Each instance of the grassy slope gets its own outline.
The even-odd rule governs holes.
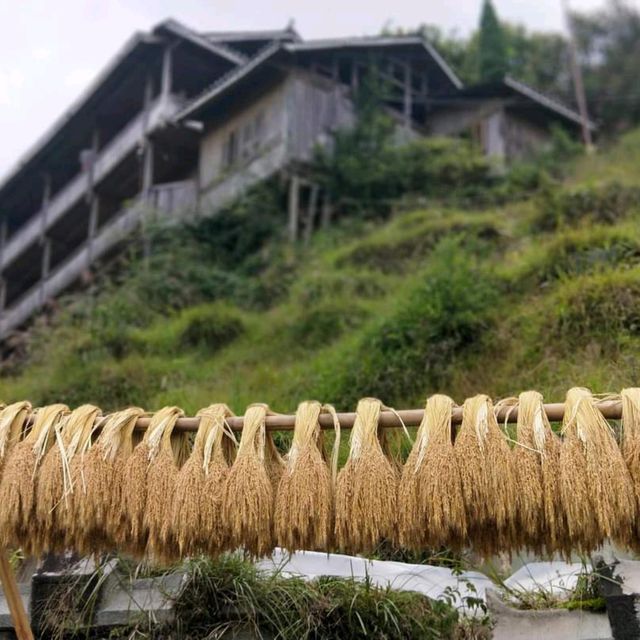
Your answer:
[[[435,206],[398,215],[388,223],[358,227],[355,234],[337,230],[317,235],[310,247],[296,255],[284,249],[279,259],[293,264],[295,275],[285,297],[266,311],[245,310],[220,300],[174,313],[155,314],[138,328],[130,329],[123,315],[121,331],[107,343],[96,339],[93,329],[74,319],[72,310],[62,314],[55,328],[37,331],[29,361],[19,370],[0,379],[0,395],[6,402],[27,397],[37,404],[55,400],[76,404],[92,400],[107,410],[134,403],[151,409],[175,402],[190,412],[214,401],[225,401],[238,413],[250,402],[266,401],[277,411],[292,411],[301,399],[314,397],[347,410],[361,395],[375,395],[398,407],[419,406],[432,391],[446,391],[458,401],[477,391],[503,397],[534,386],[552,400],[560,399],[569,386],[580,384],[602,393],[640,382],[640,207],[633,188],[640,185],[640,132],[633,132],[609,152],[579,161],[575,174],[559,195],[477,212]],[[618,182],[630,191],[629,197],[620,199]],[[126,285],[112,299],[126,296]]]

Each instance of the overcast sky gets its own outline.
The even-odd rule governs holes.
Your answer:
[[[375,34],[385,25],[412,27],[422,23],[436,24],[446,29],[466,33],[477,23],[481,0],[319,0],[95,0],[0,0],[0,22],[4,27],[0,42],[0,175],[4,174],[66,108],[135,30],[147,30],[166,17],[173,17],[198,30],[224,30],[282,28],[292,19],[304,38]],[[563,30],[560,0],[493,0],[502,19],[524,23],[533,30]],[[600,5],[602,0],[570,0],[574,9],[590,9]]]

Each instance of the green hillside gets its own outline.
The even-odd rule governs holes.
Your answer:
[[[49,324],[40,319],[31,331],[26,352],[5,362],[0,385],[0,395],[5,401],[27,398],[36,404],[57,401],[70,403],[95,402],[106,411],[132,403],[151,409],[174,402],[190,412],[212,402],[225,401],[239,414],[249,402],[267,401],[275,411],[291,412],[302,399],[313,398],[334,403],[338,409],[352,409],[360,396],[375,395],[394,407],[421,407],[427,394],[444,390],[460,403],[469,393],[486,392],[498,398],[535,386],[550,400],[561,400],[568,386],[585,385],[600,393],[639,383],[640,353],[640,131],[632,132],[610,149],[577,161],[562,185],[550,181],[517,197],[494,198],[503,204],[481,205],[439,196],[411,205],[407,197],[396,205],[392,217],[371,219],[361,216],[316,234],[308,246],[292,248],[272,230],[284,227],[284,213],[278,217],[264,195],[247,201],[232,225],[226,227],[218,220],[202,220],[182,229],[157,230],[150,259],[133,256],[87,291],[69,296]]]

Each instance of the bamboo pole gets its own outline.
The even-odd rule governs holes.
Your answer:
[[[379,425],[385,428],[412,427],[420,426],[424,413],[424,409],[408,409],[395,412],[387,411],[381,412]],[[295,415],[275,414],[266,417],[266,426],[268,430],[279,431],[293,430],[295,422]],[[622,419],[622,405],[620,401],[602,401],[596,405],[606,419]],[[562,422],[564,415],[564,403],[552,403],[543,405],[545,412],[550,422]],[[200,421],[200,417],[184,417],[177,420],[174,431],[197,431]],[[496,414],[499,423],[516,423],[518,414],[517,407],[507,407],[500,407]],[[354,423],[356,414],[352,412],[337,413],[341,428],[348,429],[352,428]],[[243,427],[243,416],[236,416],[225,419],[227,423],[233,431],[241,431]],[[328,414],[321,414],[319,421],[321,427],[327,429],[334,429],[333,417]],[[462,407],[455,407],[452,412],[452,423],[456,425],[462,423]],[[151,417],[140,417],[136,424],[136,430],[145,430],[151,421]],[[98,419],[96,426],[98,429],[107,418],[103,417]]]
[[[3,551],[0,555],[0,579],[7,602],[13,623],[15,632],[18,640],[34,640],[30,624],[19,590],[15,574],[10,564],[7,551]]]

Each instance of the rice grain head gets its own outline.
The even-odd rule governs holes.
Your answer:
[[[543,396],[535,390],[521,393],[518,400],[517,431],[517,443],[513,451],[515,473],[518,490],[516,494],[517,516],[517,544],[538,553],[567,552],[567,541],[566,526],[559,487],[561,441],[553,431],[543,407]]]
[[[83,479],[72,468],[74,458],[80,454],[90,439],[96,418],[100,413],[100,409],[92,405],[82,405],[70,413],[55,430],[56,441],[44,458],[36,477],[36,525],[38,529],[38,543],[43,551],[62,551],[71,543],[68,527],[70,523],[67,514],[71,504],[71,495],[74,489],[74,480],[79,486]]]
[[[205,467],[205,449],[210,431],[221,422],[223,423],[228,411],[227,405],[219,404],[200,410],[197,415],[200,421],[190,456],[180,470],[176,480],[172,507],[165,520],[163,537],[167,539],[172,538],[177,542],[180,556],[191,556],[206,549],[206,538],[203,534],[204,522],[202,509],[203,495],[207,474]]]
[[[640,508],[640,388],[626,388],[621,391],[622,411],[622,440],[621,445],[624,459],[632,479],[637,508]],[[633,537],[630,544],[636,552],[640,550],[640,518],[636,518],[636,524]]]
[[[0,485],[0,547],[19,546],[29,552],[34,544],[36,531],[35,522],[35,477],[39,466],[53,440],[53,434],[58,424],[68,413],[69,408],[61,403],[37,409],[34,415],[34,424],[25,439],[15,445],[8,455]]]
[[[458,460],[454,452],[451,416],[454,404],[451,398],[438,394],[428,398],[423,419],[418,430],[413,448],[404,466],[398,494],[399,532],[401,545],[414,550],[435,549],[446,547],[459,551],[465,543],[467,531],[466,515]]]
[[[382,404],[378,399],[366,398],[359,401],[354,425],[351,432],[349,457],[345,465],[338,474],[335,501],[335,535],[338,548],[349,552],[366,553],[374,551],[379,544],[386,540],[393,540],[396,536],[396,511],[399,476],[396,468],[384,451],[378,436],[378,425]]]
[[[454,449],[460,473],[470,543],[481,556],[486,557],[499,552],[510,551],[513,545],[516,509],[516,487],[511,450],[504,435],[499,428],[491,399],[481,394],[468,399],[464,402],[462,424],[455,440]]]
[[[264,404],[249,405],[245,414],[241,439],[236,458],[228,474],[224,489],[223,510],[223,517],[228,528],[230,548],[242,546],[250,555],[257,557],[263,556],[271,552],[273,548],[272,520],[274,504],[272,482],[266,464],[267,448],[266,427],[265,422],[268,409]]]
[[[321,431],[319,420],[322,407],[318,401],[302,402],[297,409],[292,443],[287,459],[286,467],[281,477],[276,494],[275,515],[275,532],[277,544],[292,552],[299,550],[328,550],[333,523],[333,492],[331,472],[321,449]]]
[[[141,441],[127,458],[122,471],[122,482],[123,490],[120,511],[115,504],[112,518],[117,541],[119,546],[125,548],[132,554],[137,557],[143,556],[147,548],[149,533],[147,521],[145,517],[148,489],[148,472],[151,461],[157,456],[162,439],[162,435],[167,427],[168,423],[177,419],[175,407],[167,407],[160,410],[153,415]]]
[[[101,426],[101,431],[95,443],[82,457],[83,493],[73,492],[74,515],[84,538],[91,541],[93,551],[106,551],[116,546],[117,531],[113,531],[113,521],[114,505],[121,505],[123,489],[123,474],[124,463],[132,451],[132,434],[138,418],[145,414],[142,408],[133,407],[108,415]]]
[[[26,426],[26,422],[31,412],[32,408],[30,403],[26,401],[21,401],[5,407],[0,410],[0,479],[8,456],[12,450],[20,441]]]
[[[147,483],[146,500],[144,514],[144,526],[148,532],[148,550],[153,557],[163,560],[168,560],[175,557],[174,542],[171,537],[172,530],[165,528],[173,503],[173,497],[179,471],[178,462],[175,455],[181,451],[183,445],[179,444],[175,449],[172,443],[172,436],[174,427],[178,419],[185,414],[179,407],[166,407],[162,411],[165,418],[151,434],[148,442],[150,446],[149,463],[147,469]],[[178,434],[177,440],[184,440],[186,433]]]
[[[231,549],[231,534],[229,525],[223,516],[223,507],[225,488],[230,466],[234,461],[237,444],[233,433],[226,423],[226,418],[233,416],[230,409],[224,404],[217,404],[203,410],[207,415],[211,423],[203,451],[203,466],[205,478],[200,498],[201,543],[204,551],[212,556],[216,556],[225,551]]]
[[[637,510],[632,478],[626,466],[612,428],[597,408],[591,392],[583,388],[572,388],[567,392],[563,425],[564,441],[561,456],[561,490],[571,544],[585,553],[595,550],[608,538],[622,544],[628,544],[632,542]]]

